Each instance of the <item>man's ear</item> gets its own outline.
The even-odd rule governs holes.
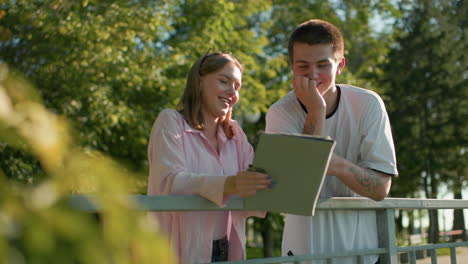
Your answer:
[[[346,60],[344,56],[343,56],[341,60],[338,65],[336,75],[337,75],[341,74],[345,66],[346,62]]]

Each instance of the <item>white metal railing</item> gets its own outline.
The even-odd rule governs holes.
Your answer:
[[[405,247],[398,247],[396,241],[395,218],[395,209],[402,209],[406,210],[421,209],[435,210],[440,209],[468,209],[468,200],[417,199],[389,198],[379,202],[363,198],[341,198],[320,199],[317,204],[316,210],[340,210],[344,209],[365,210],[376,210],[378,226],[379,248],[368,250],[345,252],[323,255],[314,254],[310,255],[266,258],[237,261],[217,262],[221,263],[239,263],[248,264],[298,262],[307,260],[326,259],[329,264],[338,263],[336,257],[353,256],[357,257],[357,263],[364,263],[364,255],[380,255],[381,264],[397,264],[398,253],[409,253],[409,264],[416,264],[415,252],[421,250],[430,250],[431,264],[437,264],[436,248],[449,248],[451,264],[463,263],[457,260],[456,247],[468,246],[468,241],[452,243],[431,244]],[[242,199],[232,199],[222,208],[199,196],[157,196],[131,195],[130,198],[136,209],[148,211],[209,211],[244,210],[244,204]],[[70,202],[79,209],[91,212],[99,212],[99,205],[92,196],[74,195],[70,197]]]

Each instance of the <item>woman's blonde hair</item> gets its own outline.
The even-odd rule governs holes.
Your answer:
[[[200,130],[204,130],[204,122],[202,114],[202,100],[201,77],[220,70],[229,63],[232,63],[240,69],[241,73],[243,72],[243,68],[240,62],[231,53],[215,52],[208,53],[196,61],[192,66],[189,72],[185,89],[180,101],[177,106],[177,110],[181,113],[186,121],[194,128]],[[232,106],[226,115],[219,123],[222,127],[227,137],[231,139],[234,135],[230,122],[232,114]]]

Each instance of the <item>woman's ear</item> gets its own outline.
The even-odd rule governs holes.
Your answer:
[[[343,56],[339,63],[337,68],[336,75],[337,75],[341,74],[345,66],[346,62],[345,57]]]

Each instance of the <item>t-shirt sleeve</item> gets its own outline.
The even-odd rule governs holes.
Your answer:
[[[296,118],[291,117],[289,113],[285,110],[283,105],[279,105],[273,104],[268,110],[266,116],[266,124],[265,133],[301,133],[302,129],[301,127],[299,132],[299,128],[292,123]]]
[[[398,175],[396,163],[396,158],[390,123],[383,101],[377,96],[369,100],[370,105],[364,113],[363,121],[360,127],[361,130],[362,140],[360,148],[361,161],[359,165],[371,169],[391,175]]]

